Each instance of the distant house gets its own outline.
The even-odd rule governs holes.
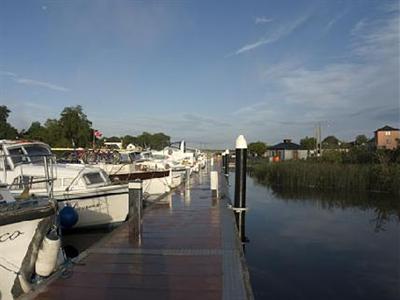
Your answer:
[[[394,149],[398,147],[399,145],[400,135],[400,131],[398,128],[394,128],[387,125],[381,128],[380,128],[375,131],[375,144],[376,148],[381,149]]]
[[[122,149],[122,141],[120,142],[109,142],[105,141],[104,144],[107,147],[111,149]]]
[[[289,139],[284,139],[282,143],[279,143],[273,146],[268,147],[267,152],[267,157],[269,157],[276,160],[285,160],[306,159],[308,155],[308,150],[304,149],[299,145],[295,143],[291,142],[291,140]]]
[[[143,150],[142,147],[137,146],[131,143],[128,145],[127,144],[126,150],[133,151],[139,151],[139,152]]]

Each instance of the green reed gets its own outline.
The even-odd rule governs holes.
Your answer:
[[[384,192],[398,195],[400,192],[400,164],[352,164],[334,163],[314,161],[288,161],[273,163],[265,161],[250,163],[250,173],[260,181],[268,184],[281,186],[296,190],[304,188],[311,188],[322,191],[325,190],[333,190],[355,192],[371,191]]]

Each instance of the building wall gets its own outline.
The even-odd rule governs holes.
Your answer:
[[[265,156],[268,157],[272,157],[279,156],[280,161],[287,160],[307,159],[308,155],[308,150],[304,150],[300,149],[302,150],[267,150]]]
[[[377,148],[394,149],[398,146],[398,141],[396,140],[400,138],[400,131],[377,131],[375,134]]]
[[[298,159],[307,159],[308,157],[308,150],[298,150]]]
[[[284,156],[283,160],[290,160],[294,158],[294,151],[297,151],[295,150],[283,150],[283,154]]]

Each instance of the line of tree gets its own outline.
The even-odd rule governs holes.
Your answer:
[[[93,131],[92,122],[90,121],[80,105],[77,106],[65,107],[61,113],[59,119],[49,119],[43,124],[37,121],[33,122],[28,129],[19,131],[8,122],[8,118],[11,111],[4,105],[0,107],[0,139],[25,139],[42,141],[53,147],[91,147],[93,142]],[[126,146],[131,143],[144,148],[161,149],[170,144],[170,137],[163,133],[158,133],[152,134],[144,131],[141,135],[136,136],[128,135],[121,137],[117,137],[103,138],[99,140],[95,140],[97,146],[101,146],[106,141],[123,141],[123,145]]]
[[[248,148],[249,153],[254,157],[262,157],[265,153],[267,149],[267,145],[264,142],[259,141],[255,142],[249,143]]]
[[[18,135],[18,131],[11,125],[7,122],[7,120],[11,111],[7,108],[8,107],[3,105],[1,106],[0,107],[0,138],[5,139],[15,139]]]
[[[358,135],[355,140],[355,141],[351,143],[346,143],[348,142],[341,141],[336,137],[332,135],[331,135],[323,139],[321,143],[322,143],[322,148],[326,149],[330,149],[349,148],[352,146],[360,146],[369,145],[367,144],[371,142],[365,135]],[[300,144],[302,148],[308,150],[312,150],[316,149],[317,141],[315,137],[310,137],[306,136],[300,140]]]

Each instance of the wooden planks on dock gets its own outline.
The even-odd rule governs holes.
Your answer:
[[[189,188],[182,186],[160,202],[145,210],[143,221],[142,236],[140,241],[133,239],[130,234],[129,223],[125,223],[83,254],[80,259],[80,264],[74,266],[72,276],[66,279],[60,278],[53,280],[46,286],[31,294],[29,298],[42,299],[181,299],[189,300],[202,299],[248,299],[252,297],[247,271],[235,228],[233,214],[227,207],[226,199],[212,198],[209,183],[209,172],[193,176]]]

